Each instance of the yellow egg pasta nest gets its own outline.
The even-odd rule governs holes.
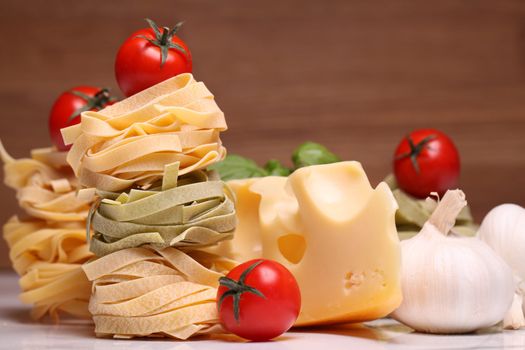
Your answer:
[[[31,218],[26,220],[19,220],[15,215],[3,227],[4,237],[10,249],[9,254],[14,270],[21,276],[19,283],[22,290],[20,298],[24,303],[33,304],[32,317],[36,319],[49,315],[57,321],[61,312],[75,317],[90,318],[87,308],[90,294],[90,284],[81,269],[81,265],[93,256],[86,243],[86,219],[91,204],[90,200],[78,198],[76,194],[77,181],[72,170],[66,161],[66,152],[58,152],[50,148],[33,150],[30,158],[14,159],[6,151],[0,141],[0,156],[4,163],[4,183],[16,191],[19,204]]]
[[[226,152],[219,137],[219,132],[227,129],[224,115],[216,103],[212,94],[202,82],[197,82],[190,73],[185,73],[172,78],[97,112],[90,111],[82,113],[80,124],[63,129],[62,133],[66,144],[73,144],[67,158],[82,186],[107,191],[121,191],[135,185],[145,189],[163,177],[164,165],[179,162],[181,175],[203,168],[222,159]]]
[[[31,158],[15,159],[8,154],[0,142],[0,156],[4,162],[5,184],[17,191],[17,198],[20,206],[31,216],[45,220],[56,221],[81,221],[86,219],[91,202],[76,196],[77,181],[70,167],[66,161],[66,152],[58,152],[49,148],[43,149],[36,149],[31,152]]]
[[[83,268],[89,280],[93,282],[93,289],[89,309],[93,316],[96,335],[102,337],[126,338],[141,337],[157,337],[161,336],[184,339],[201,334],[223,332],[217,320],[216,297],[219,277],[237,265],[234,261],[215,255],[199,251],[187,253],[171,247],[160,250],[147,246],[138,248],[131,248],[117,251],[84,265]]]
[[[28,304],[33,304],[32,317],[38,320],[48,314],[57,321],[60,313],[65,313],[75,317],[89,318],[88,305],[91,285],[82,270],[81,265],[92,257],[85,242],[85,222],[48,222],[41,220],[20,221],[15,215],[3,227],[4,237],[10,249],[9,254],[14,269],[21,277],[19,283],[22,290],[20,297],[21,301]]]

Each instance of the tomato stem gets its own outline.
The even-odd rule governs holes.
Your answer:
[[[169,38],[169,33],[170,31],[168,27],[164,27],[161,29],[163,29],[161,37],[159,41],[161,46],[166,46]]]
[[[169,49],[174,49],[187,55],[186,49],[180,45],[176,43],[172,42],[172,39],[183,24],[183,22],[178,22],[170,31],[170,28],[166,26],[162,27],[162,33],[154,21],[150,19],[145,19],[153,31],[155,35],[155,39],[150,38],[144,35],[139,35],[135,38],[141,38],[146,40],[150,43],[160,48],[161,60],[160,67],[162,68],[167,60],[168,54]]]
[[[100,110],[107,106],[111,102],[115,101],[115,98],[111,97],[108,88],[102,88],[92,97],[79,91],[71,90],[70,93],[83,99],[86,101],[86,104],[81,107],[77,109],[68,117],[67,121],[70,122],[82,113],[93,109]]]
[[[437,136],[433,134],[422,139],[419,143],[415,144],[410,135],[407,135],[406,138],[409,144],[410,151],[400,155],[396,157],[396,161],[397,160],[409,157],[416,173],[416,174],[420,174],[420,170],[419,165],[417,159],[423,149],[428,148],[428,143],[435,139]]]
[[[255,288],[250,286],[245,283],[246,278],[250,272],[254,270],[257,266],[263,262],[263,260],[259,260],[254,263],[247,268],[241,275],[238,281],[236,281],[228,277],[221,277],[219,280],[220,285],[225,286],[227,290],[220,298],[218,302],[218,308],[220,312],[223,302],[226,298],[231,296],[233,298],[233,302],[234,316],[237,323],[239,323],[240,315],[240,301],[241,295],[247,292],[251,293],[263,298],[266,298],[262,292]]]

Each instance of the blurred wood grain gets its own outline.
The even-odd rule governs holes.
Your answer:
[[[281,0],[251,1],[235,0],[127,1],[25,1],[3,0],[0,4],[0,103],[3,115],[0,119],[0,137],[9,151],[16,157],[26,156],[31,148],[48,146],[47,120],[49,108],[60,91],[82,84],[106,86],[118,91],[113,74],[114,57],[120,43],[133,31],[145,25],[143,18],[150,17],[167,26],[185,20],[181,35],[190,45],[194,59],[194,75],[208,85],[226,114],[230,129],[222,137],[231,153],[239,153],[263,162],[270,158],[277,158],[287,162],[294,147],[306,140],[321,142],[346,159],[355,159],[362,162],[375,186],[390,170],[393,150],[402,136],[415,127],[436,127],[451,135],[456,142],[462,157],[462,185],[478,221],[493,206],[505,202],[525,203],[525,2],[517,0],[488,1],[445,0],[440,2],[400,1],[295,1]],[[13,191],[1,186],[0,222],[18,211]],[[0,265],[7,265],[7,251],[2,241]]]

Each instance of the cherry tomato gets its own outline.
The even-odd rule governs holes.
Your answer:
[[[52,142],[58,150],[63,151],[69,150],[70,146],[64,145],[60,129],[80,123],[80,114],[85,111],[93,110],[94,111],[102,109],[107,106],[112,104],[117,100],[110,96],[108,89],[103,89],[90,86],[77,86],[61,94],[55,102],[51,110],[48,123],[50,136]]]
[[[182,25],[181,21],[171,29],[167,27],[159,28],[152,20],[146,19],[150,27],[136,31],[124,41],[117,54],[115,65],[116,78],[120,88],[126,96],[130,96],[167,79],[182,73],[192,72],[192,62],[190,50],[184,42],[176,34]]]
[[[243,338],[256,341],[270,340],[282,334],[292,327],[299,314],[301,302],[300,290],[294,277],[283,265],[271,260],[256,259],[244,263],[231,270],[226,277],[221,277],[217,297],[218,310],[221,322],[227,330]]]
[[[394,173],[398,184],[401,189],[411,195],[418,198],[426,198],[432,192],[436,192],[442,196],[448,189],[452,189],[458,186],[460,171],[460,159],[459,154],[453,142],[446,134],[434,129],[422,129],[413,131],[402,140],[395,151],[394,158]]]

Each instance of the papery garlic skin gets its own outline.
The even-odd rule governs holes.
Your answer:
[[[511,269],[488,245],[476,238],[444,234],[428,221],[419,234],[412,238],[401,242],[402,258],[402,281],[403,301],[401,306],[391,315],[397,320],[418,331],[432,333],[466,333],[497,324],[503,319],[513,299],[515,285]],[[452,219],[450,227],[455,223]]]
[[[525,208],[515,204],[503,204],[494,208],[485,216],[479,229],[477,235],[481,240],[485,242],[508,264],[515,274],[516,285],[514,301],[504,320],[504,327],[514,329],[525,327],[525,305],[524,301],[525,289]]]

